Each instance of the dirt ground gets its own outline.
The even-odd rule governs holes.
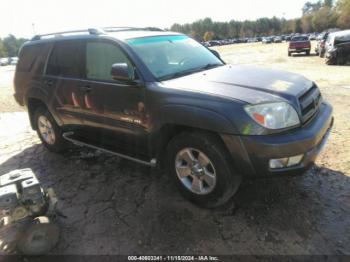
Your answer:
[[[324,96],[334,107],[335,123],[327,144],[314,167],[303,176],[254,181],[244,184],[236,196],[223,208],[216,210],[201,209],[185,201],[178,193],[165,174],[158,174],[150,169],[100,152],[76,147],[61,155],[50,153],[44,149],[29,125],[26,113],[13,102],[11,80],[13,69],[0,67],[0,175],[17,168],[32,168],[44,185],[55,190],[60,200],[58,208],[60,212],[58,220],[62,230],[60,242],[51,254],[126,254],[130,255],[143,254],[209,254],[213,255],[238,254],[273,255],[350,254],[350,66],[326,66],[323,60],[315,56],[308,57],[301,55],[288,57],[286,43],[266,45],[259,43],[227,46],[217,48],[226,62],[237,64],[253,64],[300,73],[313,80],[318,84]]]

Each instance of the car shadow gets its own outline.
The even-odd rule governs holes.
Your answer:
[[[60,244],[51,253],[56,254],[181,254],[234,254],[238,249],[240,254],[291,254],[308,253],[317,254],[342,254],[350,251],[350,221],[346,218],[350,216],[350,178],[341,172],[316,165],[303,176],[250,181],[243,184],[237,194],[223,207],[210,210],[197,207],[182,198],[172,184],[169,177],[146,167],[97,151],[84,148],[74,147],[62,155],[48,152],[40,143],[32,146],[13,156],[0,165],[0,176],[14,169],[31,168],[38,177],[44,187],[50,187],[54,189],[59,199],[58,211],[58,222],[62,229]]]

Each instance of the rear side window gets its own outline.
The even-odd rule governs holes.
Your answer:
[[[46,72],[47,76],[48,75],[77,78],[82,78],[84,75],[84,45],[82,41],[63,41],[55,43],[48,62]]]
[[[27,46],[24,46],[20,52],[19,56],[19,60],[17,66],[17,70],[21,72],[29,72],[31,71],[39,56],[42,49],[42,46],[40,45],[31,45]]]

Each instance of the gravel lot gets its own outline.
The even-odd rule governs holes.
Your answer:
[[[26,113],[13,102],[11,82],[13,71],[10,67],[0,67],[0,162],[0,175],[17,168],[32,168],[44,185],[54,188],[59,198],[60,223],[62,232],[59,244],[51,253],[56,254],[213,254],[269,254],[350,254],[350,85],[350,67],[326,66],[321,59],[315,56],[307,57],[300,55],[288,58],[286,44],[263,45],[259,43],[228,46],[217,48],[227,62],[234,63],[254,64],[301,73],[318,83],[325,98],[334,105],[335,124],[328,142],[315,166],[303,176],[254,181],[243,185],[238,194],[223,208],[216,210],[207,210],[196,207],[182,199],[166,175],[157,173],[148,168],[96,151],[74,147],[68,152],[62,155],[50,153],[43,148],[36,135],[30,128]]]

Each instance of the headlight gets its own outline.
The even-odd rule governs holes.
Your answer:
[[[289,104],[285,102],[274,102],[276,103],[271,103],[255,105],[249,105],[245,106],[245,110],[252,119],[260,125],[269,129],[281,129],[293,126],[300,124],[299,118],[297,113],[293,107]]]

